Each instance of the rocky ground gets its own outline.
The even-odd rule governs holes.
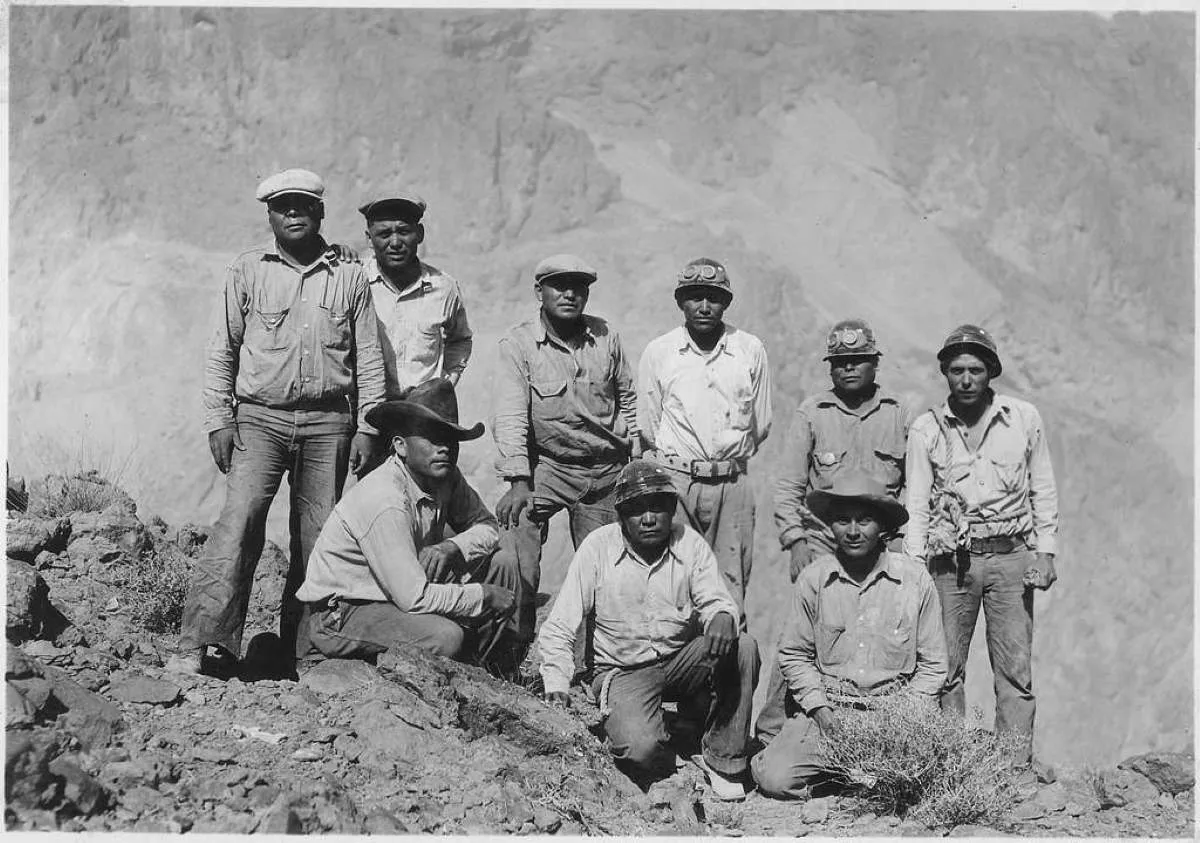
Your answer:
[[[42,491],[67,483],[91,483],[102,512],[61,512],[43,504],[38,515],[10,511],[8,523],[6,826],[9,830],[319,833],[713,834],[717,835],[928,836],[1194,836],[1193,759],[1161,752],[1132,758],[1109,770],[1031,773],[1011,814],[993,826],[931,829],[894,816],[857,815],[850,800],[828,797],[787,804],[752,794],[740,805],[708,799],[700,773],[689,763],[644,794],[612,766],[595,734],[597,713],[580,694],[572,714],[545,705],[526,690],[471,667],[421,655],[381,658],[379,664],[326,661],[295,681],[259,678],[251,665],[234,678],[182,677],[163,671],[175,634],[148,630],[170,625],[169,613],[153,612],[206,539],[201,529],[140,522],[131,499],[94,478],[43,482]],[[271,627],[270,608],[282,584],[283,554],[270,545],[256,578],[247,640]],[[157,594],[130,571],[158,570],[162,589]]]

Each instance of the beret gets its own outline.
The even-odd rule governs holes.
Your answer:
[[[310,196],[316,199],[321,199],[325,190],[322,179],[314,173],[303,169],[293,168],[275,174],[263,180],[259,185],[256,192],[256,200],[266,202],[275,196],[288,193],[298,193]]]
[[[571,276],[582,277],[590,284],[597,281],[597,271],[581,259],[573,255],[565,254],[560,254],[545,258],[536,267],[534,271],[535,281],[540,282],[556,277]]]

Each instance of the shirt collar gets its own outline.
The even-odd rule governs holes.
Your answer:
[[[636,564],[640,564],[648,569],[653,570],[661,566],[668,561],[680,561],[675,551],[682,534],[682,529],[677,525],[672,525],[671,532],[666,550],[657,560],[652,563],[639,555],[634,551],[625,535],[623,528],[619,528],[621,547],[614,564],[619,565],[622,560],[627,557]]]
[[[294,266],[282,256],[277,242],[273,237],[263,251],[262,259],[277,261],[290,267]],[[329,250],[327,242],[318,235],[318,239],[321,244],[321,254],[313,263],[301,268],[301,271],[307,272],[318,265],[323,263],[328,269],[333,269],[333,262],[328,256]]]
[[[384,276],[378,266],[377,259],[373,255],[363,266],[372,285],[379,285],[395,296],[402,297],[417,292],[423,295],[432,291],[433,285],[429,279],[430,273],[427,266],[419,260],[420,273],[417,279],[401,290],[397,290],[391,281]],[[379,294],[373,290],[373,294]]]
[[[992,418],[998,418],[1007,424],[1012,423],[1010,418],[1014,408],[1008,397],[997,393],[993,391],[991,404],[985,414],[981,419],[986,426],[990,425]],[[965,424],[962,420],[954,414],[950,407],[948,397],[943,403],[941,410],[943,417],[948,421],[959,424]]]
[[[866,416],[883,402],[898,403],[894,397],[884,391],[882,387],[876,385],[875,391],[871,398],[866,401],[856,409],[849,408],[835,390],[829,389],[819,394],[817,401],[817,406],[835,406],[850,414]]]
[[[707,352],[699,348],[692,339],[685,325],[678,329],[680,334],[678,348],[679,353],[685,353],[689,351],[705,358],[714,357],[722,353],[733,355],[728,349],[729,336],[735,330],[730,324],[725,323],[722,335],[712,350]]]
[[[857,587],[864,589],[879,579],[885,577],[899,584],[903,582],[903,571],[891,552],[884,550],[881,554],[875,565],[860,584],[856,582],[847,574],[839,561],[834,556],[832,563],[824,581],[826,585],[834,579],[840,579]]]
[[[533,328],[535,341],[540,344],[549,342],[563,348],[567,348],[566,344],[560,339],[550,334],[544,316],[540,311],[538,317],[534,323]],[[588,341],[594,343],[595,339],[591,323],[586,314],[582,316],[583,324],[582,336]]]
[[[405,464],[394,452],[388,459],[388,464],[393,467],[399,481],[407,493],[408,497],[415,502],[425,501],[434,506],[440,505],[449,494],[450,482],[445,483],[433,494],[427,492],[418,485]]]

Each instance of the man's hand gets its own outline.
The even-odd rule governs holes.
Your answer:
[[[834,715],[831,708],[827,706],[822,706],[814,711],[812,715],[818,726],[822,734],[827,737],[831,736],[838,728],[837,718]]]
[[[509,528],[516,528],[522,510],[530,506],[532,499],[532,492],[529,481],[525,479],[510,480],[510,488],[502,497],[496,507],[497,520],[502,527]]]
[[[329,258],[352,263],[361,263],[358,253],[347,245],[341,244],[330,244],[327,249],[325,255]]]
[[[236,426],[221,429],[211,432],[208,437],[210,450],[215,463],[221,473],[227,474],[232,464],[233,449],[245,450],[238,431]]]
[[[789,574],[791,582],[795,583],[803,569],[811,563],[812,559],[812,552],[806,540],[801,539],[789,546],[790,561]]]
[[[715,616],[709,624],[704,636],[708,646],[708,655],[717,658],[721,658],[728,654],[736,642],[738,637],[735,621],[731,615],[725,612],[721,612]]]
[[[490,584],[483,584],[483,607],[485,614],[503,615],[513,608],[515,601],[515,595],[512,590]]]
[[[1024,571],[1023,582],[1026,588],[1034,588],[1044,590],[1049,589],[1057,579],[1054,563],[1054,558],[1053,554],[1038,552],[1035,561]]]
[[[545,701],[548,703],[561,706],[568,709],[571,707],[569,695],[565,692],[557,691],[552,692],[547,692],[544,696]]]
[[[377,444],[377,437],[363,432],[359,432],[354,435],[351,445],[349,459],[349,469],[357,477],[361,477],[372,464]]]
[[[461,550],[456,543],[447,540],[437,544],[421,548],[418,554],[418,559],[427,576],[428,581],[432,583],[441,583],[450,581],[454,576],[462,570],[465,560]]]

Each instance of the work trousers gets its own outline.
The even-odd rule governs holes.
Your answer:
[[[280,613],[279,634],[284,652],[290,654],[305,646],[297,642],[302,606],[294,596],[304,579],[307,560],[321,529],[343,489],[355,423],[348,409],[304,410],[280,410],[245,404],[238,407],[236,425],[245,450],[234,449],[222,511],[195,565],[184,608],[180,640],[181,648],[193,649],[214,644],[236,657],[241,655],[241,641],[255,571],[263,549],[268,511],[286,473],[290,488],[290,554]]]
[[[755,504],[752,490],[745,473],[732,478],[710,479],[694,478],[688,473],[663,464],[674,482],[680,502],[676,521],[687,524],[702,535],[714,552],[723,583],[739,607],[741,630],[746,630],[744,601],[752,566],[755,518]]]
[[[390,602],[332,598],[328,601],[312,605],[308,627],[309,651],[302,656],[310,659],[320,657],[370,660],[386,650],[422,649],[433,654],[455,659],[465,660],[487,646],[501,634],[506,619],[458,620],[435,614],[403,611]],[[477,581],[516,591],[519,585],[519,574],[513,558],[506,562],[493,556],[484,573]]]
[[[629,670],[618,669],[609,681],[602,672],[593,679],[593,691],[607,709],[604,727],[614,760],[638,776],[668,774],[674,770],[674,755],[662,713],[663,701],[679,701],[684,708],[706,711],[701,748],[706,762],[716,771],[730,777],[746,771],[752,701],[760,663],[757,644],[750,635],[742,633],[729,653],[719,660],[707,655],[708,643],[704,637],[696,637],[675,654],[659,663]],[[601,693],[607,680],[607,693]]]
[[[547,537],[549,520],[560,511],[567,510],[573,547],[577,548],[584,538],[598,527],[615,522],[617,518],[614,503],[614,487],[623,464],[603,464],[592,467],[562,465],[543,456],[535,467],[533,479],[533,496],[530,507],[522,514],[516,527],[502,534],[498,556],[505,560],[513,558],[520,573],[520,586],[516,619],[519,639],[526,643],[533,641],[536,621],[536,601],[540,579],[542,547]]]
[[[948,652],[948,676],[941,699],[942,709],[965,715],[965,684],[967,659],[981,604],[985,615],[987,647],[994,677],[996,701],[995,731],[1014,731],[1023,737],[1023,747],[1014,762],[1027,763],[1032,759],[1032,739],[1036,704],[1032,689],[1031,658],[1033,627],[1033,591],[1023,585],[1024,572],[1036,558],[1027,548],[1008,553],[980,553],[960,554],[958,564],[950,555],[933,558],[930,567],[941,604]]]

